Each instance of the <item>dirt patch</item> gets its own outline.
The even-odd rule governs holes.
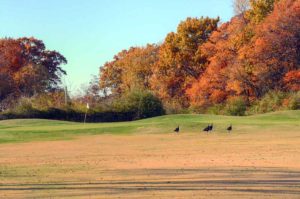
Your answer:
[[[76,140],[66,141],[37,142],[20,144],[8,144],[0,146],[0,198],[122,198],[299,198],[300,192],[300,139],[295,131],[287,134],[278,134],[271,132],[265,132],[261,134],[222,135],[188,134],[175,135],[171,134],[150,134],[123,136],[106,135],[85,137]]]

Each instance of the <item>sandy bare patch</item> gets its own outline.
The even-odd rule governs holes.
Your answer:
[[[118,136],[107,135],[84,137],[76,140],[66,141],[37,142],[20,144],[8,144],[0,146],[0,198],[86,198],[238,198],[299,198],[300,192],[300,139],[296,133],[281,134],[272,132],[265,132],[261,134],[220,135],[190,134],[184,134],[178,135],[170,134]]]

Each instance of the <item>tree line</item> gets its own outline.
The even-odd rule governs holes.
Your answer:
[[[243,115],[247,110],[253,113],[270,111],[282,108],[295,109],[300,109],[300,0],[235,0],[234,9],[236,14],[229,22],[221,23],[219,18],[200,17],[196,18],[189,18],[179,23],[176,31],[169,33],[161,44],[150,44],[140,47],[132,47],[116,54],[113,59],[100,67],[99,75],[94,76],[80,94],[70,97],[66,89],[62,85],[61,79],[66,74],[61,65],[68,63],[65,57],[56,51],[47,50],[43,41],[33,38],[21,38],[17,39],[7,38],[0,39],[0,110],[16,110],[22,112],[33,109],[38,110],[44,115],[52,108],[63,110],[65,115],[84,112],[86,108],[86,103],[90,103],[91,113],[109,112],[109,121],[121,112],[121,117],[131,115],[128,120],[149,117],[169,113],[188,112],[186,111],[201,112],[226,113],[234,115]],[[61,111],[51,110],[52,114]]]
[[[271,91],[278,92],[300,91],[300,0],[235,0],[235,6],[236,15],[229,22],[221,23],[219,18],[188,18],[179,24],[176,32],[169,33],[161,45],[154,44],[143,47],[133,47],[116,55],[112,61],[106,63],[100,69],[100,88],[111,95],[121,95],[133,89],[149,90],[161,99],[166,107],[184,109],[191,107],[202,109],[219,104],[223,104],[233,99],[238,98],[244,100],[247,105],[261,98]]]

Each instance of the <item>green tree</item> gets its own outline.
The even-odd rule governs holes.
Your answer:
[[[159,98],[158,98],[150,92],[149,91],[141,90],[131,90],[116,100],[115,107],[116,111],[133,112],[135,113],[135,119],[139,119],[153,117],[163,115],[165,112],[162,103]]]

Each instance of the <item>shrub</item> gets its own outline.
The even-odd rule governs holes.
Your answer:
[[[296,92],[286,93],[275,91],[270,91],[270,92],[266,94],[263,98],[252,103],[252,104],[247,113],[250,114],[256,114],[269,112],[283,110],[296,110],[300,109],[300,92]]]
[[[223,104],[218,104],[211,106],[207,108],[206,113],[211,114],[219,115],[224,114],[224,109],[225,109]]]
[[[295,93],[291,93],[287,96],[288,97],[284,99],[283,102],[282,106],[286,109],[291,110],[296,110],[300,109],[300,91]]]
[[[160,100],[149,92],[139,91],[132,91],[117,100],[117,101],[113,106],[105,107],[101,104],[94,104],[89,110],[87,114],[87,122],[107,122],[126,121],[157,116],[164,114],[163,106]],[[59,98],[56,102],[52,95],[46,94],[41,95],[29,98],[21,98],[14,107],[0,114],[0,119],[31,118],[49,119],[73,121],[82,122],[86,111],[86,103],[70,103],[65,105],[63,100]]]
[[[236,97],[228,99],[225,106],[225,110],[224,110],[226,114],[234,116],[244,116],[247,108],[247,104],[245,99],[241,97]]]
[[[21,98],[20,98],[18,102],[14,108],[13,107],[12,112],[17,114],[32,115],[36,112],[36,108],[35,110],[32,104],[30,98],[23,97]]]
[[[252,103],[252,104],[249,110],[248,109],[248,114],[255,114],[271,112],[281,110],[286,109],[290,109],[288,107],[284,108],[283,104],[284,104],[285,99],[288,97],[288,93],[286,93],[279,91],[270,91],[264,96],[260,99]]]
[[[83,122],[84,118],[84,112],[80,112],[70,108],[68,109],[64,109],[50,108],[47,110],[39,110],[33,109],[32,108],[30,112],[19,112],[7,111],[0,114],[0,120],[11,119],[37,118],[42,119],[46,119],[61,120],[68,121]],[[133,120],[135,116],[135,112],[122,112],[106,111],[104,112],[89,112],[87,115],[87,122],[112,122],[125,121],[129,121]]]
[[[285,93],[278,91],[270,91],[260,100],[259,105],[259,110],[257,110],[261,113],[270,112],[278,110],[280,110],[280,108],[285,97]]]
[[[160,100],[150,92],[146,91],[142,91],[136,90],[135,91],[131,91],[124,95],[119,99],[117,101],[114,105],[114,107],[115,111],[124,112],[135,112],[135,119],[139,119],[158,116],[163,115],[165,112],[162,104]]]
[[[168,102],[164,102],[164,108],[166,112],[166,114],[187,114],[191,112],[198,112],[200,111],[200,107],[191,107],[188,109],[184,108],[183,106],[178,100],[174,99],[173,100]]]

